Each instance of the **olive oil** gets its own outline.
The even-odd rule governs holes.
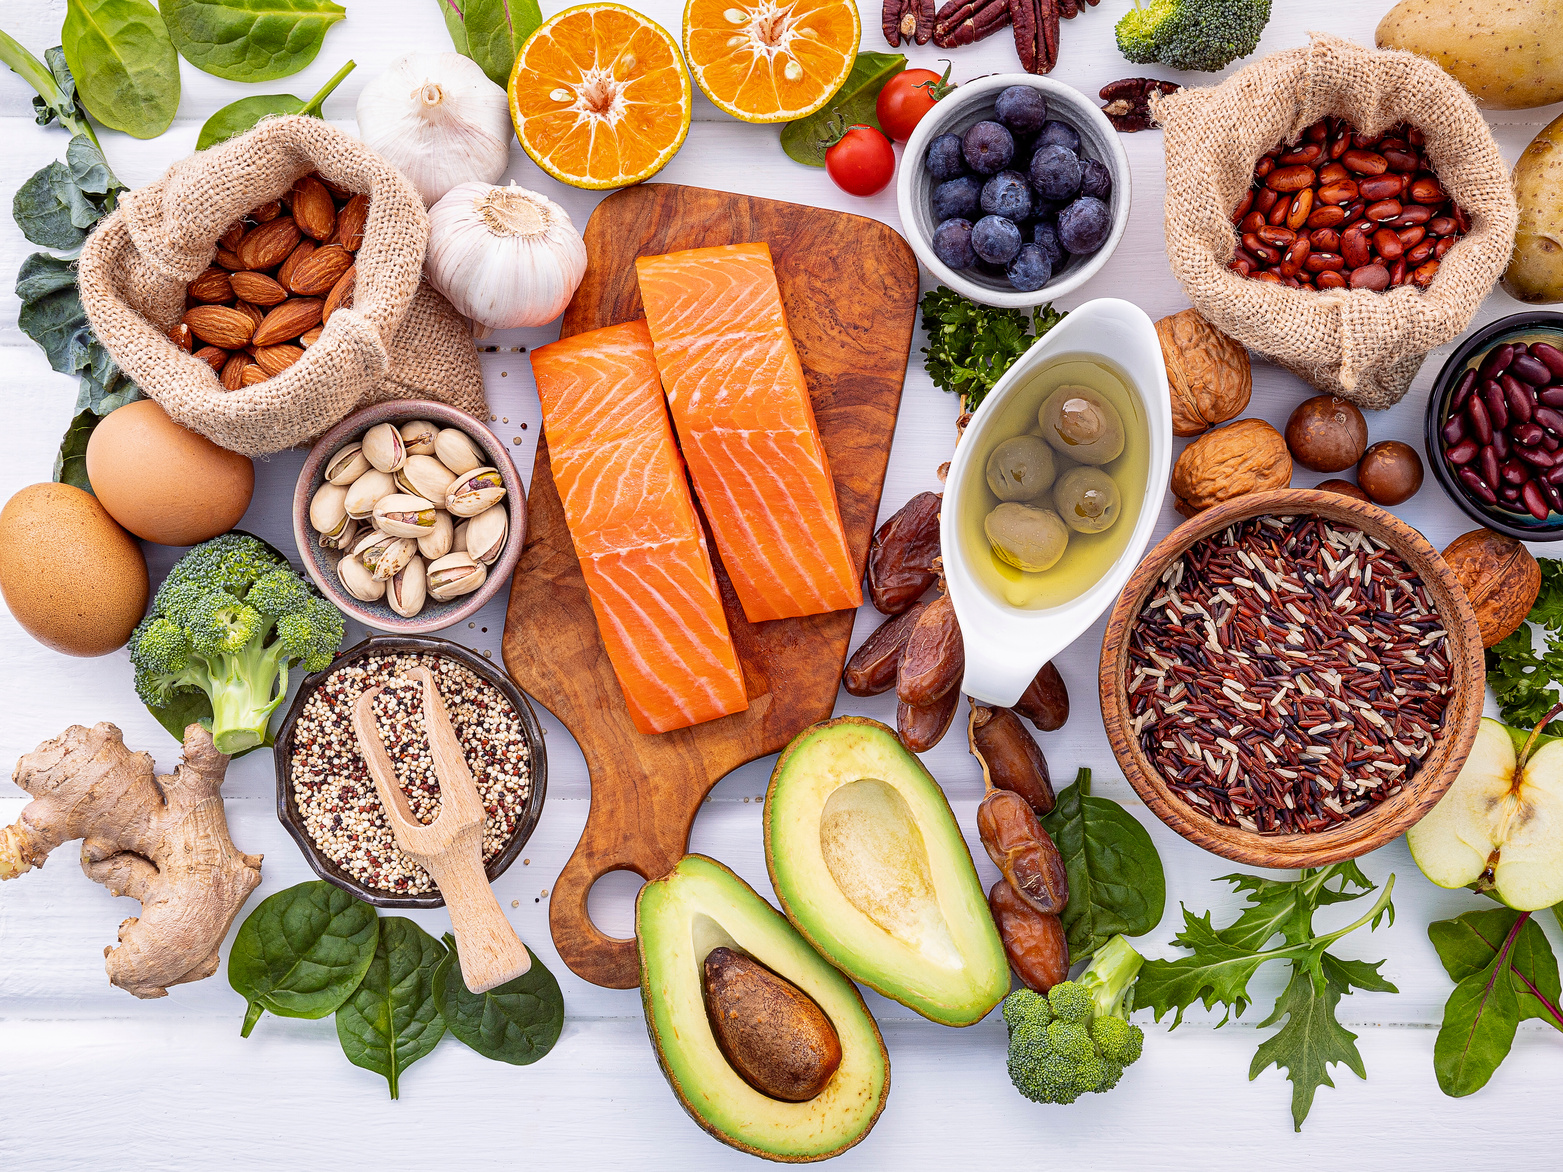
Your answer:
[[[1096,357],[1066,354],[1039,370],[1003,404],[988,431],[983,447],[966,466],[962,514],[958,519],[958,538],[979,582],[1000,601],[1019,608],[1046,610],[1072,601],[1102,578],[1126,548],[1144,508],[1150,455],[1149,431],[1144,405],[1120,370]],[[1067,546],[1059,560],[1044,572],[1025,572],[997,557],[984,530],[984,520],[1001,502],[989,487],[985,470],[992,450],[1005,440],[1023,434],[1042,435],[1038,414],[1043,404],[1059,387],[1067,385],[1083,386],[1097,393],[1117,410],[1124,429],[1122,454],[1099,467],[1111,477],[1121,495],[1121,513],[1111,527],[1095,534],[1070,530]],[[1057,477],[1079,465],[1056,452]],[[1051,490],[1030,504],[1052,509]]]

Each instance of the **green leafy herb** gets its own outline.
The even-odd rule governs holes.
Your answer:
[[[399,1098],[399,1076],[409,1065],[433,1051],[447,1028],[432,993],[433,975],[447,956],[446,948],[414,922],[401,916],[381,919],[373,958],[358,987],[334,1012],[339,1043],[351,1064],[380,1074],[387,1079],[392,1100]]]
[[[496,84],[506,88],[517,55],[521,47],[543,22],[537,0],[437,0],[456,51],[477,63]]]
[[[21,302],[18,324],[23,331],[43,348],[54,370],[80,377],[76,412],[88,409],[102,416],[142,396],[138,388],[124,376],[115,362],[93,333],[79,296],[71,261],[37,252],[25,260],[17,277],[16,292]]]
[[[1061,917],[1069,944],[1071,964],[1084,960],[1115,935],[1140,936],[1154,929],[1162,918],[1165,902],[1165,878],[1161,860],[1148,832],[1140,822],[1111,799],[1090,795],[1091,770],[1079,769],[1075,782],[1058,793],[1054,810],[1041,821],[1065,860],[1069,883],[1069,901]]]
[[[100,123],[142,139],[157,137],[170,127],[179,105],[180,81],[177,57],[164,20],[149,0],[69,0],[62,32],[64,54],[77,85],[82,104]]]
[[[376,956],[378,921],[374,908],[328,882],[312,880],[269,896],[247,917],[236,936],[228,962],[228,982],[249,1002],[240,1035],[247,1037],[265,1009],[286,1017],[321,1018],[333,1013],[358,987]]]
[[[461,975],[455,939],[446,933],[447,953],[434,974],[433,994],[450,1032],[475,1051],[493,1060],[522,1066],[537,1061],[550,1051],[563,1031],[564,1005],[558,981],[530,950],[531,966],[525,974],[481,995],[469,991]]]
[[[253,82],[272,80],[299,72],[315,59],[330,28],[347,14],[342,6],[327,0],[161,0],[162,12],[177,52],[201,70],[230,80]]]
[[[1136,986],[1136,1006],[1152,1008],[1157,1019],[1174,1011],[1174,1029],[1187,1008],[1199,1000],[1207,1009],[1222,1004],[1230,1016],[1240,1016],[1250,1002],[1247,981],[1268,961],[1286,960],[1291,966],[1290,981],[1261,1027],[1286,1023],[1260,1046],[1250,1069],[1251,1080],[1271,1064],[1286,1071],[1293,1084],[1292,1114],[1299,1131],[1319,1086],[1333,1086],[1328,1067],[1341,1063],[1365,1079],[1365,1069],[1353,1035],[1335,1017],[1340,998],[1356,989],[1398,992],[1378,971],[1382,964],[1336,958],[1325,951],[1337,940],[1360,927],[1393,919],[1392,874],[1374,905],[1354,922],[1332,932],[1316,935],[1312,921],[1318,907],[1359,899],[1375,888],[1353,861],[1315,869],[1304,869],[1293,882],[1240,874],[1223,877],[1246,895],[1247,905],[1231,925],[1217,930],[1208,912],[1198,917],[1184,908],[1184,929],[1173,941],[1192,954],[1174,961],[1147,960]],[[1282,942],[1266,948],[1279,935]]]
[[[470,56],[463,9],[463,0],[436,0],[456,52],[464,56]]]
[[[1539,595],[1527,617],[1527,622],[1486,652],[1487,679],[1494,692],[1505,723],[1517,729],[1531,730],[1561,698],[1555,682],[1563,680],[1563,560],[1538,558],[1542,579]],[[1542,629],[1544,646],[1538,654],[1532,624]],[[1553,735],[1563,735],[1563,722],[1553,722],[1547,729]]]
[[[1448,1096],[1463,1097],[1483,1087],[1510,1051],[1519,1021],[1536,1018],[1563,1032],[1558,965],[1549,943],[1530,913],[1500,908],[1473,912],[1429,925],[1429,936],[1447,972],[1457,983],[1447,1002],[1434,1050],[1435,1073],[1440,1087]]]
[[[86,472],[85,455],[88,441],[100,418],[96,413],[88,409],[77,414],[65,434],[55,461],[53,476],[55,482],[69,484],[91,493],[92,488]]]
[[[942,286],[925,294],[921,302],[922,322],[929,344],[923,350],[927,373],[938,388],[961,395],[964,411],[974,411],[1016,359],[1065,316],[1048,304],[1032,308],[1029,320],[1022,310],[981,306]]]
[[[838,121],[843,127],[861,124],[880,129],[876,114],[877,99],[885,84],[907,66],[905,55],[879,52],[859,52],[847,78],[839,90],[814,114],[786,124],[781,133],[781,144],[786,154],[797,162],[816,167],[825,166],[825,147],[831,141],[830,124]]]
[[[254,127],[263,118],[274,115],[302,115],[321,118],[323,102],[357,65],[350,59],[308,102],[293,95],[257,95],[241,99],[222,108],[212,115],[203,126],[196,143],[196,150],[202,150],[243,133]]]

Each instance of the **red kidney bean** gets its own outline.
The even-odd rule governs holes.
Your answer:
[[[1262,212],[1252,211],[1242,219],[1238,226],[1240,233],[1251,233],[1256,234],[1263,228],[1267,226],[1268,222]]]
[[[1411,182],[1408,189],[1412,200],[1419,204],[1428,205],[1436,205],[1442,203],[1447,197],[1436,177],[1429,173],[1418,174]]]
[[[1499,480],[1500,464],[1495,450],[1489,445],[1480,450],[1478,461],[1483,479],[1489,484],[1497,484]]]
[[[1547,343],[1537,342],[1531,345],[1530,350],[1531,354],[1547,366],[1552,376],[1554,381],[1563,381],[1563,351]]]
[[[1292,201],[1285,222],[1287,227],[1294,231],[1301,231],[1311,213],[1314,202],[1314,191],[1310,188],[1298,192]]]
[[[1514,355],[1508,369],[1515,377],[1535,386],[1544,385],[1551,381],[1552,373],[1546,364],[1528,353]]]
[[[1408,126],[1406,134],[1407,140],[1412,146],[1420,148],[1425,144],[1425,137],[1423,132],[1416,126]]]
[[[1511,344],[1502,344],[1489,351],[1480,364],[1478,371],[1479,377],[1484,380],[1496,379],[1501,372],[1507,369],[1515,349]]]
[[[1303,138],[1311,142],[1326,143],[1329,135],[1329,128],[1325,119],[1321,118],[1307,128],[1303,133]]]
[[[1533,417],[1534,421],[1555,435],[1563,435],[1563,413],[1556,408],[1546,405],[1541,405],[1535,411]]]
[[[1543,479],[1550,483],[1557,484],[1563,483],[1563,463],[1544,473]]]
[[[1517,486],[1531,477],[1531,471],[1518,461],[1511,459],[1502,464],[1501,477],[1506,484]],[[1554,472],[1560,471],[1554,468]]]
[[[1380,175],[1389,169],[1388,160],[1381,154],[1363,149],[1353,149],[1343,153],[1340,161],[1348,170],[1360,175]]]
[[[1397,234],[1403,249],[1409,250],[1420,244],[1426,236],[1426,228],[1418,226],[1400,229]]]
[[[1541,389],[1538,393],[1538,398],[1541,403],[1552,407],[1563,408],[1563,386],[1549,386]]]
[[[1341,158],[1350,147],[1353,135],[1348,127],[1343,126],[1330,141],[1329,155],[1332,160]]]
[[[1563,440],[1549,433],[1543,436],[1541,447],[1551,453],[1558,453],[1560,448],[1563,447]],[[1563,455],[1560,455],[1558,459],[1563,460]]]
[[[1281,252],[1264,244],[1257,235],[1250,233],[1242,237],[1243,246],[1246,251],[1266,264],[1274,265],[1281,260]]]
[[[1364,227],[1351,227],[1341,234],[1341,253],[1350,268],[1355,269],[1368,264],[1371,258],[1367,232]]]
[[[1289,215],[1291,202],[1283,198],[1277,202],[1267,215],[1267,223],[1276,226],[1284,225]]]
[[[1506,396],[1501,386],[1497,382],[1489,381],[1481,385],[1481,397],[1487,408],[1488,417],[1494,431],[1502,431],[1508,427],[1509,417]]]
[[[1348,205],[1359,198],[1359,192],[1357,184],[1348,178],[1326,185],[1318,190],[1316,198],[1320,203],[1330,205]]]
[[[1232,214],[1232,222],[1237,225],[1251,212],[1254,201],[1254,193],[1251,187],[1245,194]]]
[[[1387,226],[1398,229],[1410,226],[1419,226],[1428,223],[1432,216],[1432,209],[1424,206],[1412,204],[1404,206],[1401,212],[1387,222]]]
[[[1508,460],[1510,453],[1510,446],[1509,431],[1496,431],[1493,436],[1492,445],[1500,460]]]
[[[1478,378],[1476,371],[1468,369],[1461,378],[1451,398],[1451,411],[1459,411],[1477,384]]]
[[[1455,222],[1451,216],[1439,216],[1431,219],[1427,225],[1428,231],[1435,236],[1444,237],[1453,235],[1455,228]]]
[[[1492,442],[1493,427],[1481,395],[1472,395],[1466,404],[1465,410],[1470,426],[1470,433],[1482,447]]]
[[[1406,281],[1407,266],[1403,257],[1395,260],[1390,270],[1390,284],[1397,287]]]
[[[1334,227],[1339,225],[1345,220],[1346,212],[1341,206],[1316,206],[1308,216],[1306,224],[1309,229],[1318,229]]]
[[[1268,188],[1262,188],[1255,197],[1254,209],[1263,215],[1267,215],[1281,198],[1280,193]]]
[[[1452,213],[1455,219],[1457,231],[1463,234],[1470,232],[1470,219],[1468,214],[1464,209],[1457,205],[1452,208]]]
[[[1267,225],[1257,229],[1254,233],[1260,241],[1273,247],[1283,249],[1289,247],[1296,239],[1296,233],[1284,227]]]
[[[1521,488],[1521,499],[1528,511],[1539,521],[1545,521],[1549,515],[1550,508],[1538,483],[1534,480],[1528,480]]]
[[[1352,224],[1362,219],[1366,204],[1359,199],[1345,206],[1345,217],[1342,222],[1343,226]]]
[[[1275,162],[1274,156],[1268,154],[1259,159],[1255,166],[1254,174],[1256,178],[1262,179],[1268,176],[1274,168]]]
[[[1529,447],[1521,445],[1515,449],[1516,455],[1522,460],[1537,467],[1545,469],[1557,466],[1558,462],[1555,458],[1553,453],[1544,447]]]
[[[1325,150],[1315,142],[1310,142],[1279,156],[1278,162],[1286,166],[1298,164],[1306,165],[1310,167],[1321,159]]]
[[[1457,242],[1456,238],[1452,237],[1442,237],[1437,243],[1434,250],[1434,255],[1435,259],[1441,260],[1444,256]]]
[[[1505,485],[1501,487],[1499,495],[1502,500],[1508,503],[1513,504],[1518,503],[1519,499],[1519,488],[1516,486]]]
[[[1506,374],[1502,379],[1502,385],[1510,416],[1521,424],[1528,423],[1532,418],[1536,405],[1530,393],[1518,385],[1512,377]]]
[[[1544,478],[1540,483],[1541,490],[1547,499],[1549,506],[1549,511],[1563,511],[1563,496],[1552,482]]]
[[[1422,161],[1418,155],[1406,149],[1381,148],[1391,170],[1396,172],[1407,173],[1416,172],[1421,165]]]
[[[1328,252],[1314,252],[1307,256],[1305,266],[1309,272],[1316,274],[1326,271],[1342,271],[1345,266],[1344,260],[1340,255]]]
[[[1362,198],[1369,202],[1399,197],[1404,193],[1405,181],[1402,176],[1384,175],[1358,180],[1358,190]]]
[[[1441,429],[1441,435],[1446,445],[1454,445],[1464,438],[1465,434],[1464,416],[1458,414],[1450,416]]]
[[[1348,279],[1351,288],[1362,288],[1381,291],[1389,287],[1391,275],[1389,270],[1377,263],[1354,268]]]
[[[1318,169],[1318,179],[1321,186],[1325,186],[1350,179],[1350,174],[1344,166],[1337,162],[1331,162]]]
[[[1347,280],[1340,271],[1327,270],[1317,274],[1315,278],[1316,286],[1321,289],[1328,288],[1347,288]]]
[[[1312,167],[1304,165],[1278,166],[1264,177],[1265,186],[1279,193],[1291,193],[1313,185],[1317,180],[1317,175]]]
[[[1418,268],[1432,256],[1437,242],[1432,239],[1426,239],[1407,250],[1405,254],[1405,259],[1408,265]]]
[[[1340,249],[1340,233],[1333,228],[1324,227],[1313,230],[1309,235],[1310,242],[1314,248],[1325,252],[1338,253]]]
[[[1371,238],[1375,249],[1383,260],[1394,261],[1401,259],[1404,254],[1404,248],[1397,233],[1387,228],[1380,228],[1372,234]]]
[[[1497,497],[1492,488],[1487,485],[1476,471],[1468,467],[1463,467],[1458,470],[1458,477],[1466,486],[1468,490],[1484,503],[1490,505],[1496,504]]]
[[[1478,455],[1482,448],[1473,437],[1468,436],[1463,438],[1449,448],[1446,453],[1446,457],[1451,464],[1461,466],[1471,463]]]

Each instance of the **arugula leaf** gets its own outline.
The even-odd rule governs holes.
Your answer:
[[[330,0],[161,0],[161,12],[178,53],[202,71],[231,80],[252,82],[272,80],[300,72],[315,59],[330,28],[345,17],[346,9]]]
[[[943,286],[924,295],[921,303],[922,323],[930,344],[923,348],[926,370],[936,387],[961,395],[963,410],[973,412],[1012,364],[1041,336],[1064,319],[1064,314],[1054,310],[1051,303],[1033,308],[1029,320],[1023,311],[978,305]]]
[[[796,161],[812,167],[824,167],[827,147],[833,139],[832,124],[836,124],[837,131],[860,123],[881,130],[876,113],[877,97],[891,77],[905,69],[907,62],[905,55],[879,52],[859,52],[843,85],[817,112],[786,124],[781,131],[780,142],[785,153]]]
[[[293,95],[257,95],[241,99],[218,110],[204,124],[197,140],[196,149],[203,150],[249,130],[265,117],[273,115],[301,115],[323,118],[322,110],[323,102],[356,66],[356,61],[349,60],[308,102]]]
[[[1319,1086],[1335,1087],[1327,1068],[1332,1064],[1343,1064],[1365,1080],[1367,1072],[1355,1043],[1356,1035],[1341,1025],[1335,1015],[1341,997],[1348,991],[1326,977],[1324,991],[1317,990],[1313,977],[1305,965],[1292,961],[1290,981],[1276,1003],[1273,1013],[1259,1027],[1274,1025],[1285,1016],[1286,1022],[1276,1033],[1259,1045],[1249,1071],[1251,1081],[1272,1064],[1285,1071],[1293,1086],[1292,1110],[1295,1130],[1300,1131]]]
[[[61,35],[65,56],[78,85],[80,101],[100,123],[142,139],[154,138],[168,129],[177,113],[181,89],[177,55],[162,16],[149,0],[69,0]]]

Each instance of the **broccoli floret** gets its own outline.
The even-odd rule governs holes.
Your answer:
[[[1271,14],[1271,0],[1150,0],[1142,7],[1139,0],[1122,18],[1115,28],[1119,49],[1129,61],[1140,64],[1160,63],[1180,70],[1217,71],[1254,51]]]
[[[1120,934],[1098,949],[1089,968],[1075,981],[1061,982],[1043,996],[1027,988],[1014,991],[1005,1000],[1002,1011],[1009,1029],[1008,1070],[1019,1093],[1036,1102],[1062,1104],[1073,1103],[1081,1094],[1106,1092],[1116,1086],[1125,1068],[1141,1056],[1144,1032],[1127,1021],[1130,1003],[1128,993],[1144,961]]]
[[[322,599],[269,546],[246,534],[230,533],[193,548],[173,568],[154,599],[152,611],[133,633],[129,647],[138,696],[152,708],[166,706],[178,691],[204,690],[214,710],[210,725],[216,748],[231,755],[264,744],[271,715],[287,693],[289,664],[300,661],[311,672],[328,666],[346,630],[342,614]]]

